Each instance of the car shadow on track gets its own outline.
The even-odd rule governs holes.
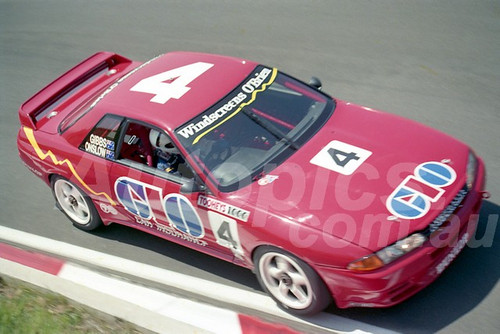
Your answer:
[[[235,286],[246,288],[249,290],[262,291],[255,276],[250,270],[202,253],[192,249],[144,232],[125,226],[118,224],[112,224],[104,228],[92,232],[93,235],[131,245],[165,256],[165,260],[172,260],[179,263],[185,264],[185,267],[193,267],[200,270],[204,274],[200,278],[210,279],[205,276],[217,277],[234,283]],[[164,264],[168,261],[160,261],[158,264],[158,258],[151,260],[143,258],[130,258],[128,259],[156,266],[160,266],[169,270],[176,270]],[[196,275],[196,271],[193,275]]]
[[[494,288],[500,277],[500,266],[498,266],[498,254],[500,254],[500,229],[499,218],[500,208],[497,204],[484,200],[476,233],[467,246],[455,260],[436,281],[403,303],[389,308],[379,309],[354,308],[341,310],[331,308],[329,312],[376,326],[385,328],[404,333],[433,333],[449,325],[475,308],[487,297]],[[499,314],[500,310],[492,310],[491,315]]]

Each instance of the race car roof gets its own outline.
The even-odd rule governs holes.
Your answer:
[[[194,117],[214,104],[230,92],[247,77],[258,64],[247,60],[224,56],[190,52],[173,52],[156,57],[138,67],[104,97],[97,107],[104,113],[115,113],[127,117],[144,121],[171,131]]]

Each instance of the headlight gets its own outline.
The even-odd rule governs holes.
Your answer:
[[[418,233],[415,233],[404,239],[400,240],[394,244],[387,247],[381,250],[376,253],[379,258],[386,264],[390,263],[403,255],[419,247],[426,241],[426,237],[422,234]]]
[[[421,246],[427,239],[422,233],[415,233],[373,254],[364,257],[350,263],[347,268],[351,270],[360,271],[368,271],[377,269],[395,260],[405,254]]]
[[[471,190],[473,186],[475,179],[476,174],[477,160],[473,152],[469,150],[469,153],[467,165],[467,173],[466,178],[467,176],[466,182],[468,190]]]

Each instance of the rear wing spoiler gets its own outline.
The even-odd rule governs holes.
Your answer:
[[[36,129],[36,123],[51,110],[61,103],[75,91],[81,88],[93,80],[102,73],[121,63],[130,63],[130,60],[118,54],[107,52],[98,52],[80,63],[68,71],[48,85],[33,96],[22,105],[19,110],[19,117],[21,125]]]

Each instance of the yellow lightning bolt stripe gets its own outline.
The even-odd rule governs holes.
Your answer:
[[[196,137],[192,144],[196,144],[200,139],[208,133],[236,115],[237,114],[245,107],[253,103],[256,97],[257,93],[264,91],[267,87],[273,83],[276,77],[278,72],[276,68],[273,68],[271,77],[267,83],[263,84],[261,88],[252,92],[251,99],[247,102],[244,103],[240,105],[238,109],[237,109],[222,121],[219,123],[213,126]]]
[[[22,127],[30,143],[34,149],[36,153],[41,160],[45,160],[49,156],[54,164],[55,165],[61,165],[66,164],[76,179],[80,182],[82,186],[95,195],[100,196],[104,196],[114,207],[116,204],[116,202],[112,200],[112,198],[107,194],[103,192],[98,193],[91,189],[83,180],[76,171],[71,162],[67,158],[61,161],[57,159],[53,152],[49,150],[45,154],[39,146],[34,136],[33,129],[26,127]]]

